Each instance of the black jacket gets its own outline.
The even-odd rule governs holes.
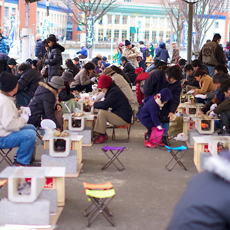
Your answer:
[[[125,71],[122,71],[118,73],[123,76],[123,78],[127,81],[131,88],[132,88],[130,79],[129,78],[124,72]]]
[[[59,99],[60,103],[62,101],[67,101],[73,98],[74,98],[74,96],[71,92],[70,87],[68,82],[65,82],[65,89],[61,89],[63,90],[59,93]]]
[[[148,78],[146,79],[144,88],[144,92],[146,100],[150,99],[147,97],[154,95],[155,95],[165,88],[169,88],[171,90],[173,97],[162,109],[160,112],[160,119],[162,123],[166,123],[170,121],[169,120],[168,116],[169,112],[175,113],[176,110],[180,102],[180,94],[182,89],[181,86],[180,81],[177,81],[177,82],[173,84],[169,84],[166,80],[165,75],[165,71],[163,70],[157,70],[152,72]]]
[[[45,60],[45,64],[47,65],[48,63],[48,78],[49,82],[50,80],[53,76],[59,76],[61,75],[61,71],[62,57],[61,52],[63,52],[65,50],[64,47],[63,47],[58,44],[57,44],[52,47],[50,47],[50,50],[48,55],[48,59]]]
[[[94,104],[94,108],[107,110],[108,108],[112,108],[112,112],[123,119],[125,121],[128,123],[131,123],[132,113],[132,109],[128,101],[128,100],[124,94],[120,89],[115,83],[112,83],[107,92],[105,95],[105,100],[100,102],[95,102]]]
[[[18,82],[18,93],[22,91],[26,92],[30,97],[33,97],[36,90],[39,85],[39,82],[44,82],[44,79],[41,74],[36,71],[36,70],[29,68],[27,68],[27,69],[23,71]]]
[[[199,82],[194,79],[193,75],[191,76],[187,75],[187,81],[184,82],[184,85],[187,86],[187,85],[199,87]]]
[[[71,72],[73,74],[73,78],[77,75],[80,70],[78,66],[73,66],[75,67],[68,68],[67,71]]]
[[[57,95],[57,91],[51,87],[49,85],[42,82],[39,82],[39,86],[36,91],[33,98],[31,100],[29,104],[29,106],[31,111],[31,115],[29,119],[28,124],[32,124],[36,127],[40,126],[41,119],[50,119],[54,121],[56,123],[57,127],[60,127],[60,125],[56,119],[54,114],[55,110],[56,99]]]
[[[123,71],[129,78],[132,84],[133,83],[134,83],[137,76],[135,73],[135,68],[133,64],[129,61],[127,62],[126,62],[124,66]]]
[[[42,57],[42,53],[44,53],[42,51],[43,47],[42,40],[40,39],[36,41],[36,45],[35,54],[36,57]]]

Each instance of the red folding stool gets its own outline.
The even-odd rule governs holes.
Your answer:
[[[106,155],[109,159],[109,161],[103,166],[102,170],[106,169],[107,168],[112,164],[120,171],[124,170],[125,168],[124,166],[118,158],[119,155],[123,152],[126,147],[125,146],[121,147],[104,146],[102,149]],[[121,167],[118,167],[114,162],[116,159],[119,163]],[[107,152],[108,151],[110,151],[112,153],[112,157],[109,156]],[[115,153],[112,151],[117,150],[117,152]]]

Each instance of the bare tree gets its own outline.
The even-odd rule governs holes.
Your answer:
[[[193,20],[193,26],[195,30],[196,34],[194,44],[194,50],[196,53],[200,51],[202,45],[205,38],[207,32],[220,15],[222,15],[225,10],[226,12],[225,1],[223,0],[199,0],[195,5],[194,3]],[[187,8],[182,11],[185,19],[188,20],[188,12]],[[211,15],[212,16],[215,15],[214,19],[211,19]],[[219,12],[218,13],[218,14],[215,13]]]
[[[161,2],[169,17],[174,31],[176,32],[177,36],[177,47],[180,47],[180,40],[183,28],[183,22],[184,16],[182,12],[186,10],[184,9],[187,9],[186,3],[182,2],[184,1],[178,0],[173,1],[171,0],[161,0]]]
[[[87,17],[92,17],[94,18],[94,22],[98,20],[103,17],[106,13],[118,6],[114,4],[118,1],[116,0],[87,0],[89,1],[81,0],[63,0],[61,4],[57,2],[57,4],[61,10],[67,14],[72,21],[72,22],[77,24],[80,25],[86,25],[86,21]],[[83,13],[83,17],[80,17],[78,13],[80,12]]]

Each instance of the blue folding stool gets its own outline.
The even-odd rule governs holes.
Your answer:
[[[167,166],[165,166],[168,171],[170,171],[174,168],[177,163],[185,170],[187,170],[187,169],[181,161],[182,157],[184,156],[188,149],[187,147],[182,145],[183,146],[175,147],[173,148],[166,145],[167,150],[172,156],[171,160],[165,165]],[[168,168],[169,164],[173,161],[173,159],[177,162],[170,168]],[[178,153],[184,151],[178,159],[177,155]],[[177,151],[175,154],[174,151]]]

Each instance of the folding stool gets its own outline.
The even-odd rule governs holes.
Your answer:
[[[131,124],[128,124],[124,126],[116,126],[116,128],[126,129],[127,131],[127,138],[123,139],[116,139],[115,134],[115,126],[113,126],[112,140],[115,140],[113,141],[121,143],[128,142],[129,142],[130,139],[129,139],[131,127]]]
[[[106,190],[113,189],[113,186],[111,182],[109,182],[101,184],[92,184],[84,182],[83,183],[84,189],[95,190]],[[84,210],[84,215],[87,217],[94,209],[93,203],[91,202],[88,207]],[[112,214],[108,209],[107,207],[105,210],[106,212],[107,210],[108,215],[112,216]]]
[[[125,168],[124,166],[118,158],[119,155],[123,152],[126,147],[125,146],[121,147],[104,146],[102,149],[106,155],[109,159],[109,161],[103,166],[102,170],[103,170],[107,168],[112,164],[120,171],[124,170]],[[118,167],[117,166],[114,162],[116,159],[119,163],[121,167],[120,168]],[[108,149],[112,154],[112,157],[110,157],[107,153]],[[113,150],[117,150],[116,154],[115,152],[114,154]]]
[[[187,151],[188,150],[187,147],[182,145],[182,146],[172,148],[166,145],[165,148],[166,146],[167,150],[172,156],[171,160],[165,165],[167,166],[165,166],[168,171],[170,171],[174,168],[177,163],[185,170],[187,170],[187,169],[181,161],[182,157],[183,157]],[[173,159],[177,162],[170,168],[168,168],[169,164],[171,163]],[[180,151],[181,153],[183,150],[184,152],[181,156],[181,157],[177,157],[177,155]],[[174,153],[174,150],[178,152]]]
[[[89,214],[87,220],[87,227],[89,227],[96,219],[100,214],[104,214],[102,215],[110,222],[112,226],[115,226],[115,224],[109,212],[108,214],[109,209],[107,207],[110,202],[111,202],[115,195],[115,191],[114,189],[106,190],[92,190],[86,189],[86,194],[94,206],[92,210]]]
[[[2,150],[4,149],[0,149],[0,154],[2,157],[0,161],[0,165],[4,160],[10,165],[8,166],[12,166],[14,164],[12,160],[8,157],[8,154],[11,152],[12,148],[8,149],[7,150],[7,151]]]

